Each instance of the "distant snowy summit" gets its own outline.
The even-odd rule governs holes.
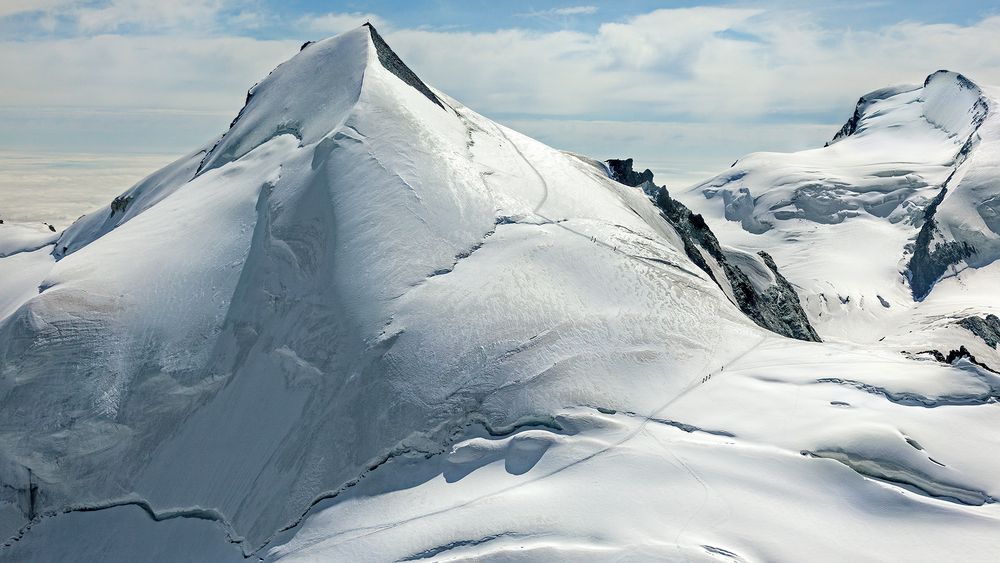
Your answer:
[[[999,381],[986,348],[1000,340],[1000,322],[963,274],[960,286],[941,281],[918,303],[896,266],[930,220],[924,218],[949,175],[948,194],[935,205],[933,236],[948,245],[960,230],[948,220],[949,200],[974,175],[992,118],[963,126],[963,114],[932,100],[935,84],[870,100],[838,142],[810,154],[750,156],[682,203],[627,161],[601,162],[555,150],[485,118],[421,81],[369,25],[305,46],[249,91],[245,106],[224,134],[145,179],[57,236],[0,224],[0,455],[0,559],[89,561],[760,560],[993,557],[1000,503]],[[961,93],[964,83],[944,75],[942,88]],[[973,129],[982,139],[957,160]]]
[[[993,269],[1000,254],[1000,121],[997,94],[954,72],[939,71],[929,75],[922,85],[894,86],[862,95],[852,116],[825,147],[790,154],[756,153],[740,159],[728,170],[690,189],[684,200],[713,219],[714,228],[724,230],[723,240],[734,245],[767,248],[783,266],[784,273],[798,288],[813,323],[822,334],[867,342],[896,342],[899,348],[910,352],[951,347],[956,350],[969,339],[982,357],[1000,369],[995,349],[958,328],[963,318],[994,313]],[[726,226],[737,223],[741,233]]]
[[[801,218],[820,223],[838,223],[861,214],[868,214],[895,222],[915,222],[922,219],[924,207],[961,166],[980,144],[983,124],[996,119],[989,109],[994,105],[982,90],[960,74],[940,70],[927,78],[923,86],[904,85],[877,90],[861,97],[852,116],[825,147],[791,154],[756,153],[738,160],[732,168],[698,186],[709,197],[721,196],[725,200],[727,219],[740,220],[747,231],[762,232],[776,227],[778,221]],[[747,190],[756,182],[768,193],[754,196]],[[742,192],[733,184],[744,184]]]

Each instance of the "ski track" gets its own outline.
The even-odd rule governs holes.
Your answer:
[[[582,464],[622,446],[644,431],[647,425],[657,418],[662,418],[663,412],[677,401],[723,372],[726,365],[731,366],[755,350],[769,338],[763,335],[759,340],[725,364],[701,378],[694,381],[648,416],[644,416],[638,426],[618,441],[572,462],[543,474],[475,498],[424,514],[385,524],[359,527],[341,531],[334,535],[323,538],[324,543],[334,538],[357,532],[364,532],[330,544],[334,546],[350,541],[367,537],[413,522],[467,507],[489,499],[503,495],[517,489],[549,478],[571,468]],[[702,480],[688,467],[682,463],[695,480],[703,484]]]
[[[664,264],[690,275],[701,279],[702,276],[678,264],[666,260],[635,255],[620,250],[615,246],[592,237],[567,226],[560,220],[555,220],[540,212],[541,208],[545,205],[549,197],[549,187],[547,182],[534,165],[529,161],[521,150],[499,126],[494,126],[496,130],[511,146],[540,182],[543,193],[542,198],[533,209],[533,213],[545,220],[547,224],[552,224],[578,236],[585,238],[598,245],[630,259],[653,265]],[[685,285],[700,292],[705,290],[693,285]]]

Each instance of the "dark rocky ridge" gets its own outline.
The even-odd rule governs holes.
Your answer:
[[[822,340],[810,323],[807,316],[802,308],[798,295],[791,283],[782,275],[772,257],[766,251],[759,251],[758,254],[774,275],[776,281],[775,285],[766,289],[761,296],[762,302],[766,305],[764,312],[774,316],[768,319],[769,325],[785,327],[790,333],[784,335],[805,340],[818,342]]]
[[[938,350],[928,350],[918,353],[931,355],[936,361],[947,364],[952,364],[961,359],[966,359],[971,363],[993,373],[1000,373],[986,364],[978,360],[964,345],[960,345],[959,349],[950,350],[946,355]]]
[[[956,323],[982,339],[987,345],[995,349],[1000,341],[1000,318],[992,314],[987,314],[984,318],[974,315],[960,320]]]
[[[611,178],[623,184],[634,187],[640,186],[647,182],[652,182],[654,175],[648,168],[641,173],[633,171],[633,159],[628,158],[623,160],[611,159],[606,161],[610,171]]]
[[[907,267],[907,274],[914,300],[919,301],[925,298],[949,267],[973,256],[977,251],[975,247],[964,241],[946,240],[941,243],[942,236],[935,216],[948,191],[955,174],[966,160],[979,141],[978,129],[985,120],[990,108],[978,87],[964,76],[959,74],[955,78],[962,88],[979,92],[979,100],[968,110],[972,117],[973,129],[954,159],[952,172],[942,185],[940,191],[927,207],[924,214],[924,221],[915,241],[913,254]],[[925,86],[937,75],[947,71],[939,71],[926,78]]]
[[[948,188],[943,186],[938,194],[925,210],[924,221],[915,241],[913,254],[907,268],[907,272],[914,300],[920,301],[928,295],[936,282],[946,272],[948,267],[972,256],[976,251],[975,247],[966,242],[951,241],[941,242],[933,242],[939,232],[935,215],[938,207],[946,195]]]
[[[371,24],[367,22],[363,26],[368,28],[380,62],[382,66],[406,83],[420,92],[432,102],[444,109],[443,105],[439,99],[430,89],[396,54],[382,38]]]
[[[716,237],[700,214],[694,214],[680,202],[671,198],[665,186],[656,186],[653,182],[653,173],[647,169],[642,174],[632,171],[633,159],[617,160],[607,160],[612,179],[629,186],[641,188],[660,210],[662,216],[674,229],[683,241],[685,254],[725,292],[724,282],[728,284],[740,310],[758,325],[781,335],[802,340],[819,342],[820,338],[809,322],[794,288],[779,272],[772,258],[765,252],[757,253],[774,275],[777,283],[759,292],[745,272],[727,258]],[[718,280],[706,258],[706,254],[715,261],[724,273],[726,280]]]

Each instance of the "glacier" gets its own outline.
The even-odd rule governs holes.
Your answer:
[[[485,118],[420,80],[369,25],[310,44],[254,86],[229,130],[59,232],[0,223],[0,484],[0,557],[9,560],[405,561],[494,560],[991,560],[1000,524],[997,350],[966,327],[987,326],[994,304],[995,97],[957,73],[936,73],[924,84],[870,93],[830,146],[803,153],[751,155],[707,182],[659,200],[650,176],[623,184],[606,162],[553,149]],[[736,277],[759,294],[779,286],[818,338],[789,338],[749,315],[733,288]],[[907,275],[921,230],[930,223],[935,241],[975,246],[922,296]],[[678,219],[708,222],[696,245]],[[668,218],[666,201],[692,210]]]
[[[730,169],[685,191],[683,200],[709,219],[723,241],[745,250],[764,249],[773,254],[786,277],[796,286],[810,320],[822,336],[912,354],[936,352],[945,356],[965,345],[970,355],[993,370],[1000,369],[996,348],[963,327],[971,319],[993,314],[998,305],[993,292],[1000,228],[995,224],[993,206],[1000,193],[996,140],[1000,137],[997,92],[952,71],[938,71],[928,76],[922,85],[900,85],[862,95],[851,118],[825,147],[788,154],[758,152],[738,160]]]

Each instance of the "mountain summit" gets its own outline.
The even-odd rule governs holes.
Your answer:
[[[150,176],[54,238],[21,234],[5,238],[0,293],[0,527],[8,538],[0,552],[11,560],[243,560],[600,559],[792,560],[824,553],[840,560],[880,552],[927,557],[992,554],[997,504],[996,375],[967,355],[937,359],[847,342],[805,342],[766,329],[812,331],[792,284],[777,272],[785,258],[724,248],[706,223],[642,174],[637,188],[601,162],[555,150],[485,118],[419,80],[369,24],[304,48],[249,91],[246,105],[223,135]],[[828,151],[845,151],[871,129],[868,113]],[[733,207],[754,229],[773,229],[751,203]],[[944,129],[928,136],[925,155],[958,142]],[[928,174],[941,175],[948,164],[934,161]],[[727,194],[730,181],[710,185]]]
[[[980,361],[1000,370],[1000,356],[993,345],[964,329],[963,324],[975,325],[1000,306],[991,289],[996,261],[1000,256],[1000,168],[997,147],[1000,137],[997,94],[952,71],[938,71],[928,76],[922,85],[903,85],[876,90],[861,97],[852,116],[825,147],[791,154],[756,153],[738,160],[732,168],[690,189],[684,200],[712,220],[723,241],[745,249],[767,248],[783,266],[784,275],[796,286],[812,324],[822,336],[890,347],[899,352],[915,354],[932,351],[943,356],[964,346]]]

